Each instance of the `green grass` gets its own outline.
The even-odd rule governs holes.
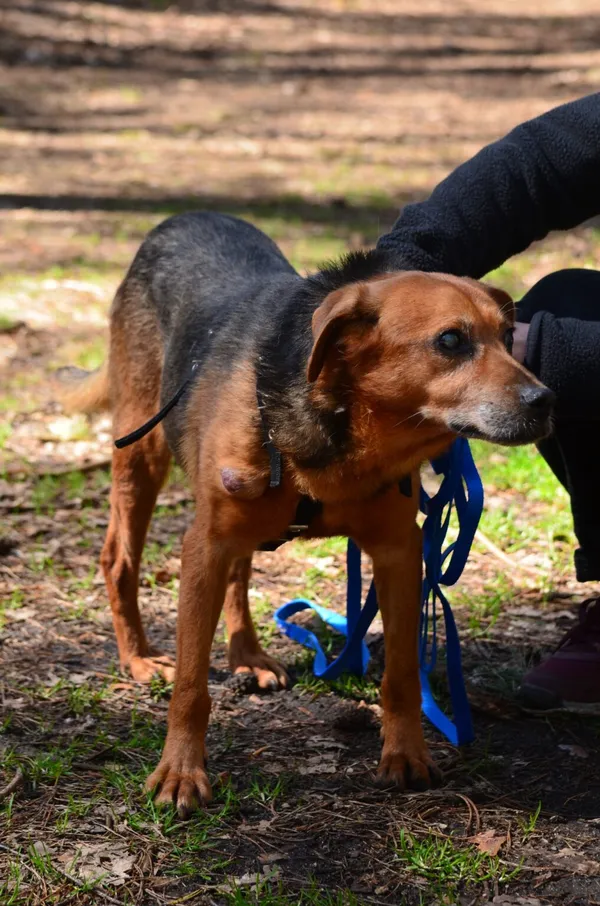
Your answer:
[[[24,880],[23,876],[24,870],[20,859],[12,859],[8,864],[8,878],[4,881],[0,881],[0,902],[5,906],[15,906],[22,903],[21,896],[21,890]]]
[[[518,823],[521,831],[522,841],[525,842],[530,838],[535,831],[537,826],[538,820],[540,816],[542,807],[542,803],[540,800],[534,812],[529,815],[526,819],[518,819]]]
[[[347,545],[347,539],[338,535],[333,537],[315,540],[303,541],[302,540],[295,542],[303,553],[307,556],[318,558],[345,554]]]
[[[51,747],[35,756],[22,756],[11,750],[3,754],[3,769],[8,772],[15,771],[20,768],[34,787],[54,784],[61,778],[71,772],[74,760],[85,757],[85,753],[91,751],[93,744],[74,738],[69,744]]]
[[[509,577],[502,573],[498,573],[494,582],[485,584],[481,594],[461,590],[460,581],[452,595],[452,605],[461,605],[467,608],[469,613],[468,620],[468,626],[474,635],[482,635],[493,627],[513,593],[513,586]]]
[[[380,690],[379,684],[367,677],[359,677],[348,674],[344,674],[337,679],[326,681],[314,676],[312,672],[312,662],[315,654],[311,651],[302,654],[299,661],[302,666],[307,662],[307,667],[300,672],[297,678],[296,687],[299,691],[315,697],[333,692],[343,698],[359,701],[363,700],[369,703],[379,702]]]
[[[69,830],[73,821],[80,818],[85,818],[93,809],[96,803],[93,798],[87,799],[82,799],[69,794],[67,797],[67,802],[63,807],[61,813],[55,822],[55,827],[58,833],[64,833]]]
[[[100,502],[98,498],[98,492],[106,492],[110,484],[110,473],[106,470],[100,470],[96,473],[88,473],[77,470],[58,475],[47,474],[35,479],[31,486],[31,501],[37,515],[53,515],[56,508],[62,501],[70,502],[81,498],[83,508],[88,506],[97,507]],[[79,511],[76,516],[85,523],[85,516]],[[76,440],[76,436],[72,435],[69,439]]]
[[[143,560],[146,565],[156,566],[164,561],[164,559],[171,555],[177,538],[173,537],[165,542],[150,541],[145,544],[143,555]]]
[[[265,776],[256,771],[251,777],[249,786],[245,792],[245,798],[256,802],[263,805],[272,805],[285,794],[286,788],[286,779],[285,775],[271,776]]]
[[[73,364],[83,369],[91,371],[98,368],[104,361],[106,357],[106,341],[102,338],[91,341],[79,350],[75,357]]]
[[[161,875],[175,880],[189,877],[198,882],[212,883],[221,877],[234,902],[238,892],[227,883],[227,876],[234,874],[232,858],[218,849],[221,835],[227,836],[233,822],[243,821],[247,810],[262,810],[269,815],[286,791],[286,776],[264,775],[255,769],[240,790],[227,778],[214,784],[214,800],[210,807],[197,813],[188,821],[182,822],[174,808],[158,808],[150,795],[141,792],[150,765],[154,763],[164,741],[164,730],[154,716],[140,715],[134,708],[131,714],[130,737],[117,741],[102,729],[94,735],[74,739],[67,745],[62,744],[31,757],[25,757],[9,750],[3,758],[3,771],[9,774],[21,767],[31,788],[55,788],[56,801],[52,828],[64,839],[76,840],[80,824],[98,808],[113,810],[118,804],[114,819],[124,823],[136,837],[144,838],[145,844],[161,847],[166,856],[161,867]],[[34,871],[46,881],[50,890],[61,889],[63,895],[88,892],[106,884],[101,877],[89,882],[77,881],[77,858],[70,864],[59,867],[51,856],[31,847],[20,847],[10,858],[10,868],[0,884],[0,900],[1,904],[19,902],[19,891]],[[99,779],[86,792],[75,795],[69,792],[68,779],[81,781],[88,771],[87,759],[108,748],[113,748],[117,762],[98,763]],[[0,806],[0,818],[5,828],[10,828],[13,820],[14,795]],[[72,701],[73,690],[57,683],[46,691],[49,700],[66,695]],[[305,903],[325,904],[347,901],[331,899],[302,899]],[[274,889],[272,902],[285,902]],[[50,738],[53,734],[50,722],[44,732]],[[61,868],[75,878],[65,880]],[[114,892],[109,881],[105,890]],[[78,698],[76,704],[84,704],[83,699]],[[43,729],[40,720],[36,730]]]
[[[483,482],[487,502],[480,526],[481,531],[506,553],[511,554],[521,551],[537,555],[535,566],[540,572],[539,583],[543,592],[551,591],[553,577],[571,569],[572,553],[575,543],[569,497],[534,446],[503,448],[477,441],[472,443],[473,455]],[[507,591],[505,577],[499,574],[500,588]]]
[[[257,874],[255,885],[241,887],[234,884],[231,892],[224,892],[227,906],[361,906],[365,902],[346,889],[330,892],[322,889],[315,883],[309,887],[292,893],[286,891],[282,884],[274,885]],[[397,906],[402,906],[402,899]]]
[[[150,694],[154,701],[158,701],[162,699],[170,699],[173,689],[173,683],[169,683],[162,674],[156,673],[151,678],[149,686]]]
[[[84,472],[74,471],[65,475],[63,481],[63,486],[68,500],[81,497],[87,486],[87,478]]]
[[[109,692],[106,682],[99,688],[90,687],[86,682],[80,685],[68,685],[67,692],[67,705],[70,712],[75,715],[81,715],[85,714],[100,715],[99,704],[108,697]]]
[[[16,396],[9,394],[4,394],[0,399],[0,412],[8,412],[22,409],[21,402]],[[6,442],[12,430],[7,430],[11,427],[6,424],[3,427],[4,443]]]
[[[7,423],[0,423],[0,450],[4,449],[8,440],[11,435],[13,430],[11,425]]]
[[[456,898],[462,891],[484,882],[505,883],[517,877],[520,872],[520,866],[511,868],[504,865],[499,857],[493,857],[477,850],[472,846],[457,843],[449,838],[444,838],[431,834],[424,837],[418,837],[401,830],[395,850],[398,862],[401,868],[408,873],[415,874],[428,882],[431,891],[444,897],[443,902],[452,903],[458,902]]]
[[[508,261],[486,275],[485,282],[498,287],[502,288],[510,294],[513,299],[518,299],[523,296],[526,290],[525,278],[528,272],[531,268],[531,260],[528,255],[522,255]]]
[[[0,332],[7,332],[15,328],[18,323],[18,321],[10,316],[0,312]]]
[[[551,471],[535,447],[531,445],[510,448],[496,446],[480,441],[471,441],[470,444],[477,467],[487,488],[527,495],[528,499],[543,502],[554,505],[568,502],[568,496]]]
[[[63,475],[44,475],[36,479],[32,485],[31,498],[36,514],[52,515],[61,497],[69,501],[82,497],[88,486],[89,478],[85,473],[75,470]]]
[[[259,592],[254,587],[250,589],[249,600],[251,613],[255,622],[255,626],[258,638],[262,646],[267,648],[271,640],[278,634],[278,630],[272,618],[273,609],[273,605],[270,599],[264,594]],[[223,637],[224,642],[226,638],[225,631]]]
[[[325,570],[317,566],[309,566],[304,571],[302,575],[304,584],[299,593],[301,597],[310,598],[314,596],[318,596],[321,603],[328,603],[328,597],[321,593],[322,580],[330,577]]]
[[[10,610],[13,611],[19,609],[25,601],[25,595],[22,590],[17,588],[12,591],[4,600],[0,601],[0,630],[4,628],[6,621],[6,612]]]
[[[38,516],[44,513],[52,515],[54,511],[54,503],[61,491],[61,483],[57,476],[45,475],[35,481],[31,496],[33,505]]]
[[[164,727],[156,720],[139,713],[134,705],[131,714],[131,727],[129,735],[126,740],[125,745],[129,747],[134,751],[140,753],[144,758],[149,760],[160,755],[164,743],[165,735]]]

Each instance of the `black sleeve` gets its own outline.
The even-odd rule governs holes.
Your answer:
[[[597,352],[600,347],[600,323],[576,318],[558,317],[547,311],[539,311],[532,320],[527,340],[527,348],[524,365],[557,394],[556,417],[562,419],[580,419],[589,422],[592,431],[591,421],[599,419],[600,359]]]
[[[519,126],[502,139],[486,147],[470,160],[460,166],[441,182],[426,201],[406,206],[391,231],[380,239],[377,247],[387,253],[392,268],[437,271],[479,278],[551,231],[571,228],[600,213],[600,92],[552,110]]]

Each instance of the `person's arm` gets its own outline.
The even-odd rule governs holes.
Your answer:
[[[504,138],[486,147],[470,160],[460,166],[441,182],[426,201],[406,206],[391,231],[379,240],[377,248],[386,251],[392,268],[446,272],[478,279],[552,230],[569,229],[600,213],[600,92],[554,109],[517,127]]]

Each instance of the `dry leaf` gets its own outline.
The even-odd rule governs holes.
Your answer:
[[[36,854],[43,857],[48,856],[52,854],[52,849],[43,841],[39,840],[34,843],[32,847]]]
[[[237,886],[249,886],[256,885],[257,891],[258,892],[259,886],[266,880],[273,880],[277,878],[279,874],[279,872],[276,866],[272,867],[265,865],[262,870],[262,873],[251,873],[249,872],[239,877],[232,879],[233,884]]]
[[[561,744],[557,747],[561,750],[566,752],[572,756],[579,758],[586,759],[589,757],[588,751],[581,746],[576,744]]]
[[[310,774],[336,773],[337,769],[337,755],[329,753],[322,753],[322,754],[310,757],[307,761],[305,765],[298,767],[298,772],[305,775]]]
[[[66,852],[58,857],[59,861],[68,865],[71,873],[87,881],[103,879],[114,885],[122,885],[126,881],[135,861],[135,856],[130,855],[126,846],[118,843],[101,843],[97,844],[83,844],[74,852]]]
[[[569,847],[565,847],[555,854],[556,866],[561,869],[577,875],[594,876],[600,876],[600,863],[590,859],[586,859],[583,855],[576,852]]]
[[[348,747],[343,743],[325,736],[314,735],[306,740],[307,744],[318,749],[335,749],[342,750]]]
[[[276,862],[288,860],[290,858],[287,854],[279,852],[272,852],[259,856],[259,862],[262,864],[268,864]]]
[[[239,825],[238,830],[249,834],[259,834],[264,833],[270,830],[273,819],[262,819],[255,823],[243,823]]]
[[[470,837],[469,836],[468,841],[474,844],[479,851],[488,854],[493,857],[497,856],[500,849],[507,840],[507,835],[498,835],[494,829],[490,829]]]

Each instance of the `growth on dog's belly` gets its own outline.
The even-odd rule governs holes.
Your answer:
[[[262,475],[244,473],[240,470],[228,467],[221,469],[221,479],[223,487],[230,495],[244,499],[255,499],[262,495],[266,489],[268,484],[268,479]]]

